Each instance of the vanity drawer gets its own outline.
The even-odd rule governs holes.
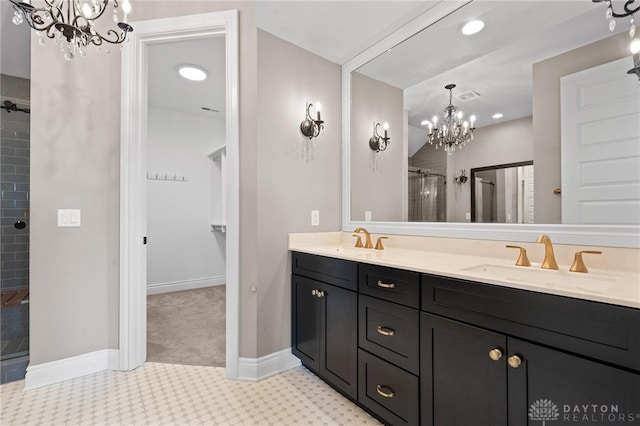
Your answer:
[[[420,273],[397,269],[366,264],[360,264],[359,277],[359,291],[361,293],[415,308],[419,308],[420,300]]]
[[[394,425],[419,425],[419,389],[417,377],[363,350],[359,350],[359,388],[358,401],[389,424]]]
[[[472,324],[595,359],[640,371],[640,310],[608,304],[505,287],[437,276],[422,275],[422,310]]]
[[[419,370],[419,310],[363,295],[359,296],[359,346],[368,351],[412,373],[417,375]]]
[[[292,273],[298,275],[303,276],[347,289],[357,291],[358,264],[355,262],[327,257],[297,252],[293,252],[292,257]]]

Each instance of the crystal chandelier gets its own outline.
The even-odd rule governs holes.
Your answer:
[[[54,40],[54,44],[59,44],[66,60],[71,60],[77,55],[85,58],[87,46],[92,45],[100,47],[103,43],[119,44],[125,41],[128,33],[134,30],[127,22],[131,7],[130,0],[123,0],[120,13],[118,0],[41,0],[41,7],[32,5],[32,0],[10,0],[14,8],[13,24],[19,25],[24,21],[37,32],[39,44],[44,46],[45,36]],[[97,21],[108,11],[110,2],[113,8],[113,20],[116,24],[118,29],[110,28],[105,32],[98,28]]]
[[[470,122],[462,120],[464,113],[452,104],[452,90],[457,86],[454,84],[447,84],[444,89],[449,90],[449,104],[444,111],[444,117],[439,126],[438,121],[438,117],[434,116],[431,122],[426,122],[429,128],[429,132],[427,142],[432,145],[436,144],[436,148],[444,146],[445,151],[451,154],[457,149],[461,148],[473,139],[473,135],[475,119],[474,114],[470,118]]]
[[[640,11],[640,4],[634,7],[633,4],[637,0],[626,0],[623,6],[623,12],[614,12],[613,7],[612,0],[591,0],[594,2],[605,2],[607,6],[606,13],[605,15],[608,22],[609,29],[613,32],[616,26],[616,18],[624,18],[630,16],[630,26],[628,34],[631,40],[630,45],[630,50],[633,56],[633,64],[635,66],[626,73],[630,74],[636,74],[640,80],[640,38],[637,37],[636,24],[635,26],[634,14]]]

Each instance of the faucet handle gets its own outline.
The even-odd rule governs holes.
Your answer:
[[[602,254],[602,251],[586,250],[583,251],[579,251],[575,253],[574,260],[570,268],[570,272],[576,272],[587,273],[588,270],[582,258],[582,254]]]
[[[388,239],[388,237],[384,236],[380,236],[382,237],[378,237],[375,247],[376,250],[384,250],[384,248],[382,242],[383,239]]]
[[[517,266],[531,266],[531,264],[529,260],[526,252],[526,248],[522,247],[523,246],[510,245],[506,245],[507,248],[512,248],[519,249],[520,253],[516,263]]]
[[[362,239],[360,235],[356,234],[352,234],[352,236],[357,237],[357,241],[356,242],[355,247],[360,248],[364,247],[363,246]]]

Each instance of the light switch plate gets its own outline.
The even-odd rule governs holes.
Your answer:
[[[58,227],[81,227],[81,210],[77,209],[58,209]]]
[[[319,211],[317,210],[312,210],[311,213],[311,226],[319,226]]]

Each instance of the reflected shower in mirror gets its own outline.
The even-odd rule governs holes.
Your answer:
[[[471,169],[471,221],[481,223],[534,223],[534,171],[532,162],[519,163]]]

